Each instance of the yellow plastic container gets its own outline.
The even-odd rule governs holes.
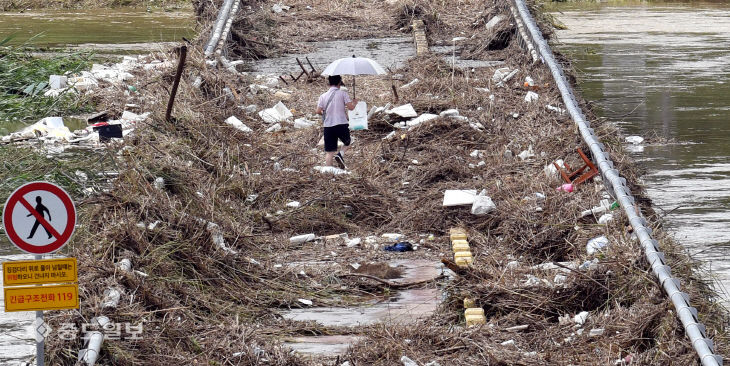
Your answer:
[[[486,324],[486,318],[484,314],[484,310],[481,308],[467,308],[465,311],[465,315],[466,325],[469,326],[479,325]]]
[[[469,298],[464,298],[463,303],[464,303],[464,307],[465,309],[477,307],[475,306],[475,302],[473,299]]]
[[[458,240],[467,240],[467,236],[466,232],[462,229],[452,229],[450,233],[450,239],[451,241]]]
[[[472,265],[473,261],[473,259],[472,255],[470,251],[462,251],[458,252],[454,252],[454,259],[455,263],[459,266],[467,266]]]
[[[455,252],[470,251],[470,247],[467,241],[465,240],[454,240],[452,243],[452,250]]]

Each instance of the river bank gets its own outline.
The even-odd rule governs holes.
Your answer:
[[[145,86],[133,102],[152,115],[125,139],[125,148],[109,151],[120,171],[113,188],[88,198],[81,205],[85,223],[66,253],[79,258],[82,311],[62,312],[49,321],[54,328],[68,322],[80,328],[93,317],[105,315],[119,323],[144,324],[143,340],[115,336],[105,340],[100,364],[228,363],[289,365],[333,363],[392,365],[406,357],[422,364],[583,364],[696,364],[696,357],[667,301],[655,282],[620,210],[599,224],[599,215],[579,216],[605,198],[601,180],[587,181],[572,193],[555,191],[562,181],[546,167],[559,158],[577,164],[576,147],[582,146],[547,70],[520,48],[509,10],[502,3],[464,2],[457,11],[438,2],[341,4],[322,1],[310,5],[292,3],[299,15],[270,13],[269,7],[240,14],[236,21],[248,25],[256,19],[276,19],[274,25],[257,31],[289,35],[279,52],[317,48],[306,41],[327,34],[349,35],[334,26],[302,33],[302,23],[317,22],[325,9],[335,17],[349,15],[348,24],[367,24],[375,13],[381,21],[378,27],[360,28],[359,37],[408,36],[413,19],[424,20],[430,44],[448,46],[456,36],[464,37],[457,51],[463,59],[502,62],[495,66],[454,68],[437,52],[408,59],[386,77],[358,77],[358,97],[376,107],[411,105],[417,116],[374,113],[368,130],[355,132],[355,145],[347,157],[350,174],[331,175],[315,169],[322,164],[319,129],[312,113],[314,99],[327,88],[320,79],[284,84],[274,75],[258,76],[208,67],[197,48],[191,51],[171,121],[165,121],[162,108],[174,70],[175,53],[165,54],[171,64],[158,70],[131,70],[135,83]],[[340,312],[395,300],[407,288],[444,294],[440,305],[412,324],[385,321],[357,326],[333,325],[319,319],[299,320],[287,316],[290,309],[338,308]],[[714,304],[711,291],[694,275],[694,263],[656,227],[667,260],[693,299],[720,353],[726,353],[725,316]],[[280,342],[311,335],[354,337],[354,344],[342,354],[293,354]],[[446,190],[485,190],[497,208],[483,215],[473,215],[469,206],[443,207]],[[638,190],[634,165],[621,147],[619,131],[611,124],[595,123],[616,164]],[[395,280],[408,270],[396,261],[437,262],[446,258],[443,276],[397,285]],[[113,86],[98,90],[93,98],[115,119],[123,113],[131,95]],[[450,228],[464,227],[474,262],[469,268],[454,267]],[[48,356],[62,364],[74,364],[81,339],[50,338]],[[258,113],[282,101],[293,119],[267,124]],[[464,318],[465,299],[485,314],[485,325],[467,327]],[[247,56],[260,53],[261,45],[241,39],[232,48]],[[417,250],[399,253],[382,250],[395,241],[409,241]],[[589,240],[603,235],[609,244],[599,250],[585,250]],[[121,294],[115,306],[102,306],[112,287]],[[290,240],[295,235],[310,233],[315,240]],[[371,261],[376,269],[365,273],[358,269]],[[485,24],[499,16],[503,19],[489,30]],[[650,201],[642,200],[642,208],[651,212]]]
[[[635,4],[627,8],[614,3],[583,8],[568,4],[556,16],[569,26],[567,30],[556,32],[562,44],[558,47],[569,56],[581,72],[578,76],[581,92],[586,98],[596,101],[597,115],[616,122],[625,133],[646,136],[647,142],[635,146],[631,155],[646,171],[644,178],[649,196],[664,215],[671,233],[681,243],[715,275],[719,282],[716,287],[726,300],[730,297],[726,291],[730,286],[730,262],[726,249],[730,242],[727,209],[728,192],[726,120],[727,104],[721,96],[727,94],[728,76],[722,67],[729,56],[722,46],[730,37],[730,24],[723,21],[727,16],[727,6],[719,3],[696,2],[690,3]],[[632,14],[610,22],[604,21],[620,14]]]

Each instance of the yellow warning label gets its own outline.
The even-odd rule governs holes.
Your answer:
[[[4,288],[5,312],[49,310],[74,309],[79,308],[78,285],[63,285],[45,286],[23,287],[14,287]]]
[[[2,263],[3,273],[3,282],[4,286],[35,284],[77,282],[77,263],[76,258],[59,258],[57,259],[21,261],[7,261]]]

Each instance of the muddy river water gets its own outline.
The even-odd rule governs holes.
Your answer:
[[[557,32],[560,44],[557,49],[568,55],[579,74],[580,93],[587,99],[597,102],[599,115],[619,124],[626,134],[667,139],[674,143],[631,147],[634,157],[647,172],[643,178],[657,210],[664,215],[675,238],[714,273],[718,289],[728,298],[726,289],[730,287],[730,87],[730,4],[714,3],[673,4],[643,4],[614,6],[610,2],[590,5],[565,4],[558,7],[559,13],[553,14],[569,28]]]

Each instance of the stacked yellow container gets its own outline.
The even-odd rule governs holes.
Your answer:
[[[473,300],[469,298],[464,298],[465,315],[466,325],[469,326],[479,325],[486,324],[486,319],[483,308],[476,306]]]
[[[452,228],[450,231],[450,237],[452,244],[452,249],[454,252],[454,260],[457,265],[461,267],[467,267],[473,263],[473,258],[467,239],[467,235],[465,230],[461,228]]]

